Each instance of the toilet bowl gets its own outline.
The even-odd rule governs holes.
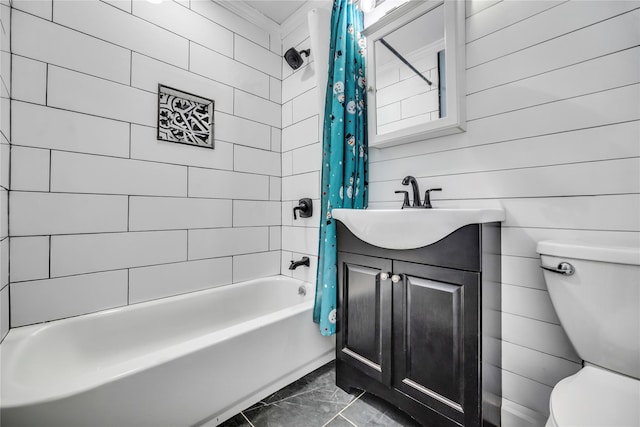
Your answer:
[[[550,400],[550,416],[545,427],[563,427],[568,426],[577,427],[640,426],[640,381],[605,369],[587,365],[577,373],[561,381],[554,387]]]
[[[596,243],[544,241],[538,244],[537,251],[541,256],[541,264],[551,299],[562,325],[577,353],[584,361],[584,367],[577,373],[559,382],[553,389],[550,400],[550,415],[545,427],[607,426],[640,427],[640,248],[610,246]]]

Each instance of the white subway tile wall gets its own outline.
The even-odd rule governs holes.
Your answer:
[[[180,68],[135,52],[132,52],[131,85],[138,88],[152,92],[157,92],[158,82],[163,82],[164,85],[177,88],[189,93],[193,93],[203,97],[215,100],[215,112],[233,113],[233,87],[195,74],[191,71]]]
[[[10,169],[7,167],[0,167],[0,186],[4,187],[5,189],[9,187],[10,173]],[[10,145],[7,143],[0,142],[0,158],[10,158]],[[0,141],[4,141],[4,136],[0,133]]]
[[[178,144],[157,140],[157,132],[155,128],[135,125],[131,125],[131,158],[156,162],[218,169],[233,170],[233,158],[234,144],[217,140],[214,149],[205,151],[202,148],[188,145]]]
[[[467,132],[370,152],[370,207],[399,207],[402,201],[394,193],[405,175],[415,175],[422,189],[440,187],[444,190],[432,196],[435,207],[482,205],[499,201],[508,214],[502,229],[502,344],[503,426],[543,426],[548,418],[550,389],[560,380],[581,368],[579,359],[568,340],[551,303],[535,249],[539,240],[595,238],[637,245],[640,238],[640,33],[637,24],[640,14],[636,4],[625,2],[558,2],[467,1],[466,8],[467,72]]]
[[[35,59],[43,64],[51,64],[128,85],[130,78],[130,65],[131,51],[88,35],[80,34],[73,30],[44,19],[14,9],[12,41],[12,53],[21,57]]]
[[[234,166],[236,171],[259,173],[272,176],[280,177],[281,173],[281,153],[270,151],[238,146],[234,151]]]
[[[15,72],[11,82],[12,98],[43,105],[46,101],[46,83],[47,63],[32,60],[18,55],[12,57],[13,61],[8,61]]]
[[[242,227],[211,229],[203,229],[189,230],[188,243],[188,259],[190,260],[262,252],[269,251],[269,227]]]
[[[239,116],[275,127],[279,127],[281,123],[281,105],[253,94],[236,90],[234,100],[234,113]]]
[[[324,86],[320,88],[316,87],[302,93],[287,103],[292,106],[291,118],[293,122],[299,122],[303,120],[317,115],[319,106],[318,99],[319,94],[324,94],[326,89]]]
[[[15,7],[19,8],[24,11],[29,13],[40,17],[50,21],[52,18],[52,2],[49,0],[11,0],[11,4]]]
[[[189,65],[192,72],[228,85],[241,90],[250,92],[256,95],[268,99],[269,95],[269,75],[264,73],[257,69],[250,67],[227,56],[210,50],[204,47],[194,43],[190,43],[190,58]]]
[[[200,260],[159,265],[147,267],[133,268],[129,270],[129,303],[136,303],[183,293],[196,291],[232,283],[232,257],[226,257]]]
[[[133,232],[88,234],[56,235],[51,237],[50,273],[51,277],[57,277],[78,274],[160,264],[187,260],[187,230],[172,230],[170,231]]]
[[[11,107],[12,119],[14,126],[12,134],[12,143],[14,147],[19,146],[44,148],[53,150],[92,154],[107,156],[128,158],[130,147],[130,124],[120,121],[52,108],[42,105],[33,104],[14,100]],[[94,131],[100,128],[100,132]]]
[[[10,248],[12,255],[10,259],[11,275],[13,281],[25,281],[49,278],[49,236],[31,236],[29,237],[12,237],[10,240]]]
[[[11,149],[13,167],[11,169],[11,174],[10,179],[12,191],[18,190],[29,191],[49,191],[50,161],[50,150],[22,147],[16,146]]]
[[[319,133],[318,116],[316,115],[300,121],[295,122],[291,125],[283,128],[282,134],[283,140],[283,151],[290,151],[319,141],[318,137]],[[286,79],[284,82],[284,87],[288,83]]]
[[[0,75],[9,75],[11,72],[11,57],[10,53],[6,52],[0,52],[0,67],[2,68],[0,71]],[[0,93],[6,98],[10,97],[10,84],[8,85],[4,84],[0,84]]]
[[[269,126],[264,124],[249,120],[236,116],[221,113],[216,115],[216,139],[217,139],[240,145],[268,150],[270,147],[271,131]]]
[[[278,128],[272,126],[271,131],[271,149],[272,151],[281,152],[282,150],[282,130]]]
[[[8,205],[8,199],[10,176],[10,144],[11,140],[10,123],[10,111],[11,83],[12,79],[11,70],[10,38],[11,32],[11,8],[5,1],[0,6],[0,343],[9,331],[10,323],[9,296],[9,251],[10,247],[8,229],[9,216]],[[26,64],[20,62],[18,66],[22,72],[39,74]],[[20,89],[26,89],[26,95],[38,95],[38,89],[31,91],[20,84]]]
[[[126,270],[111,271],[16,283],[11,284],[10,300],[11,306],[11,327],[17,327],[59,318],[74,316],[126,305],[127,301],[128,275]]]
[[[233,205],[233,224],[235,227],[256,226],[279,226],[281,223],[281,203],[278,201],[256,201],[234,200]]]
[[[96,1],[13,1],[13,10],[3,2],[0,6],[2,53],[2,97],[0,219],[2,223],[0,241],[0,339],[12,327],[47,321],[199,290],[279,273],[281,261],[281,68],[279,39],[272,50],[271,34],[212,2],[164,2],[160,5],[130,0]],[[215,100],[215,150],[156,141],[158,83]],[[13,128],[11,136],[8,120],[10,69],[5,62],[13,60],[15,93],[11,99]],[[11,154],[14,164],[10,197],[8,167]],[[14,220],[8,233],[8,200]],[[13,250],[11,278],[8,273],[10,246]],[[10,35],[10,15],[14,25]],[[11,53],[8,38],[13,37]]]
[[[317,267],[318,231],[321,210],[320,201],[320,187],[322,155],[318,109],[318,93],[324,94],[325,88],[317,88],[313,51],[310,57],[305,57],[304,65],[295,71],[282,59],[283,78],[282,83],[282,168],[282,204],[281,208],[282,238],[281,244],[283,248],[281,270],[282,274],[311,282],[313,287],[307,291],[314,292]],[[298,50],[310,48],[311,43],[306,16],[284,37],[282,44],[284,50],[294,47]],[[299,218],[293,221],[293,209],[301,198],[312,198],[314,212],[312,218]],[[295,270],[288,270],[291,260],[299,260],[304,256],[310,257],[310,268],[299,267]]]
[[[127,196],[116,196],[108,195],[22,191],[12,191],[10,199],[12,219],[10,229],[10,237],[19,236],[92,233],[101,232],[127,232],[127,212],[129,208]]]
[[[227,199],[148,197],[137,197],[131,196],[129,200],[129,231],[185,229],[232,227],[232,201]]]
[[[156,94],[122,84],[78,72],[49,65],[48,70],[47,93],[47,105],[51,107],[84,113],[102,117],[108,117],[116,120],[151,126],[155,126],[157,119],[157,98]],[[77,4],[85,4],[84,1]]]
[[[200,197],[238,199],[269,200],[269,176],[229,171],[206,169],[192,166],[189,170],[189,197]]]
[[[280,254],[276,252],[263,252],[261,253],[257,253],[244,255],[240,255],[233,257],[233,274],[236,279],[240,281],[260,278],[266,275],[275,275],[280,273]]]
[[[240,35],[257,44],[278,54],[280,53],[279,49],[280,39],[277,40],[276,46],[272,47],[270,37],[267,31],[252,24],[243,18],[238,16],[216,3],[207,1],[191,1],[191,9],[195,12],[215,22],[223,23],[226,28],[238,35]],[[183,1],[188,2],[188,0]]]
[[[234,58],[238,61],[257,69],[261,70],[280,81],[281,75],[281,59],[279,55],[263,48],[252,41],[236,33],[234,41]]]

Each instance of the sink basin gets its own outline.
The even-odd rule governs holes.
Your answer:
[[[505,221],[505,213],[503,209],[497,208],[477,208],[461,209],[433,208],[431,209],[392,209],[388,210],[364,209],[333,209],[332,214],[333,218],[342,222],[356,237],[365,242],[379,247],[391,249],[412,249],[427,246],[440,240],[459,228],[469,224]]]

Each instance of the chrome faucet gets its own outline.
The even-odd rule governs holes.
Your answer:
[[[410,207],[421,207],[420,193],[416,179],[412,176],[406,176],[402,181],[402,185],[407,185],[411,184],[412,188],[413,196],[413,205]]]

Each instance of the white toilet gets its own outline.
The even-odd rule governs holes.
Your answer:
[[[550,400],[550,416],[545,427],[594,426],[603,427],[626,426],[640,426],[640,248],[618,247],[578,242],[542,241],[537,246],[551,299],[563,327],[578,354],[584,361],[584,367],[577,373],[560,381],[553,389]]]

